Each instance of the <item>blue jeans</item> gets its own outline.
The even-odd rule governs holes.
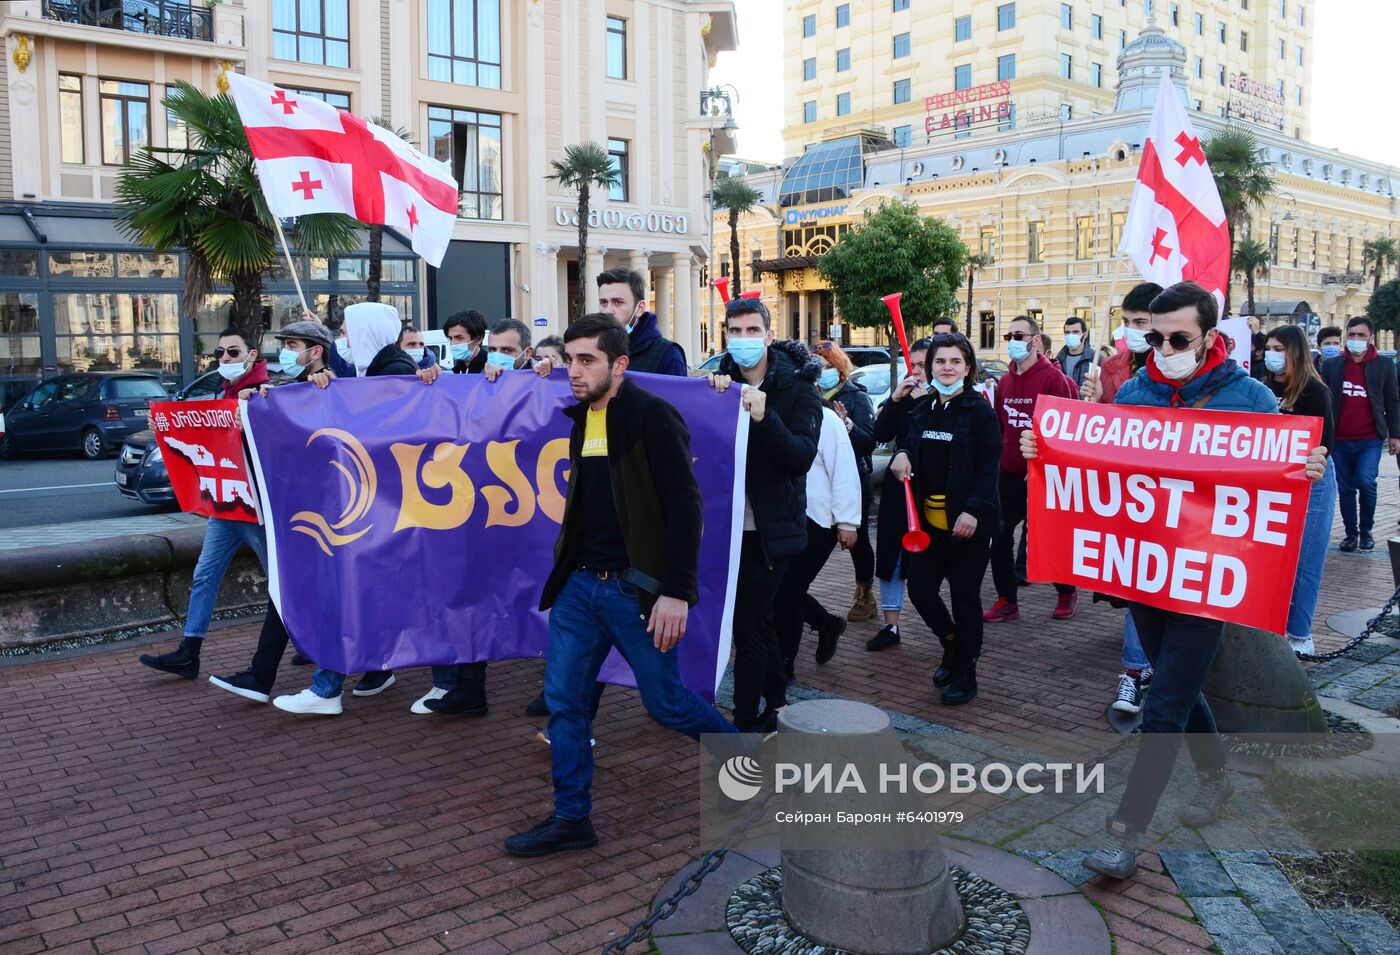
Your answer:
[[[319,667],[314,671],[310,689],[317,696],[328,699],[340,696],[347,676],[346,674]]]
[[[1304,532],[1301,543],[1296,579],[1287,620],[1287,636],[1304,637],[1311,635],[1312,622],[1323,577],[1324,567],[1334,521],[1337,492],[1336,468],[1329,457],[1324,477],[1311,486]]]
[[[1132,613],[1128,612],[1125,616],[1122,657],[1122,666],[1124,671],[1134,670],[1141,671],[1149,669],[1151,665],[1143,648],[1134,623]]]
[[[1340,499],[1340,508],[1346,536],[1355,536],[1358,532],[1370,534],[1373,528],[1377,497],[1377,477],[1383,442],[1376,439],[1334,441],[1331,457],[1335,464],[1335,477]],[[1358,524],[1357,498],[1360,494],[1360,519]]]
[[[201,550],[194,572],[183,636],[201,639],[206,636],[224,576],[231,561],[241,546],[247,544],[253,551],[265,572],[267,567],[266,536],[262,525],[209,517]]]
[[[616,646],[633,670],[642,700],[649,714],[661,725],[698,740],[701,734],[736,733],[737,729],[714,708],[683,685],[678,666],[678,652],[674,649],[664,654],[655,648],[633,586],[618,579],[602,580],[583,570],[570,576],[550,611],[544,693],[551,714],[548,726],[556,816],[572,821],[590,816],[593,767],[591,713],[597,675],[610,649]]]
[[[905,583],[902,564],[903,557],[902,552],[897,558],[893,570],[891,580],[879,579],[880,599],[880,611],[885,612],[898,612],[902,611],[905,595]]]

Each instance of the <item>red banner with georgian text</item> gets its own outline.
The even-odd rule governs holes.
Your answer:
[[[1320,443],[1321,420],[1309,417],[1092,404],[1057,398],[1041,398],[1033,414],[1039,454],[1029,465],[1029,576],[1034,580],[1064,583],[1164,609],[1283,633],[1295,580],[1311,485],[1303,472],[1309,451]]]
[[[244,449],[241,432],[236,425],[238,400],[227,399],[195,402],[152,402],[150,409],[150,420],[181,511],[224,519],[260,523],[257,501]]]

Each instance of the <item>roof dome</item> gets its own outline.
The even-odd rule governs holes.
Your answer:
[[[1187,60],[1187,51],[1185,46],[1165,33],[1157,24],[1154,16],[1150,16],[1146,27],[1134,40],[1127,44],[1117,60],[1119,79],[1115,107],[1115,111],[1130,111],[1140,109],[1151,109],[1155,104],[1161,73],[1168,71],[1184,99],[1186,91],[1185,65]]]

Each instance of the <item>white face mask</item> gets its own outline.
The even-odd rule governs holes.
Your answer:
[[[232,382],[237,380],[243,376],[248,370],[247,366],[241,363],[220,363],[217,368],[221,376],[226,380]]]
[[[1131,327],[1124,328],[1124,338],[1128,348],[1132,353],[1139,354],[1145,353],[1150,347],[1147,342],[1145,332]]]
[[[1067,348],[1071,350],[1079,348],[1083,340],[1083,336],[1080,334],[1067,333],[1065,336],[1065,343]]]
[[[405,351],[415,363],[421,362],[425,354],[425,348],[411,348],[409,349],[405,349]]]
[[[1159,349],[1154,355],[1156,367],[1164,376],[1173,381],[1182,381],[1188,379],[1196,369],[1199,364],[1199,356],[1196,350],[1180,352],[1165,357]]]

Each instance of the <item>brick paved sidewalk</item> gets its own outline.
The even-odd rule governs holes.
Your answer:
[[[689,788],[696,750],[654,727],[633,691],[610,689],[599,717],[594,820],[603,843],[594,850],[534,862],[511,859],[500,848],[505,836],[549,813],[549,752],[531,739],[538,724],[521,713],[539,688],[543,667],[538,661],[491,665],[492,712],[480,721],[412,716],[407,706],[430,685],[426,669],[402,674],[398,686],[371,700],[347,697],[344,717],[315,721],[242,702],[207,685],[162,677],[136,665],[137,646],[123,645],[69,658],[0,667],[5,724],[0,759],[0,950],[9,955],[37,952],[382,952],[566,953],[595,951],[642,914],[666,879],[698,853],[699,808]],[[852,626],[832,663],[819,669],[803,654],[798,679],[814,688],[872,702],[972,733],[1028,730],[1045,725],[1101,728],[1118,669],[1121,613],[1084,602],[1072,622],[1051,622],[1052,589],[1038,585],[1025,593],[1022,622],[989,628],[977,702],[955,710],[938,706],[930,681],[935,642],[911,616],[902,648],[874,655],[862,650],[876,623]],[[1211,940],[1186,909],[1159,859],[1148,854],[1141,874],[1126,883],[1091,882],[1084,890],[1104,911],[1119,952],[1209,952]],[[1392,588],[1383,546],[1371,555],[1331,555],[1316,629],[1333,612],[1381,604]],[[256,626],[242,625],[210,634],[205,672],[241,670],[256,639]],[[850,559],[836,555],[816,588],[833,610],[845,613],[850,597]],[[1393,467],[1383,463],[1381,537],[1394,527],[1397,499]],[[309,680],[310,670],[286,666],[278,689],[293,693]],[[1343,642],[1334,635],[1318,639],[1323,648]]]

